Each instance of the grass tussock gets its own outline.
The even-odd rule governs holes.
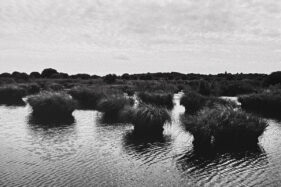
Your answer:
[[[133,106],[134,105],[134,101],[133,99],[122,96],[112,96],[101,100],[98,104],[97,106],[97,110],[104,113],[105,116],[113,118],[118,117],[120,113],[124,108]]]
[[[27,93],[26,89],[23,88],[19,86],[15,85],[8,85],[0,87],[0,104],[11,105],[20,105],[24,104],[23,100],[22,99]]]
[[[173,107],[173,95],[169,93],[155,93],[141,92],[137,94],[139,95],[138,96],[141,101],[147,104],[151,104],[164,107],[169,108],[169,109]]]
[[[258,117],[244,112],[231,107],[217,107],[212,109],[206,108],[200,111],[197,115],[183,116],[182,118],[182,122],[188,132],[190,132],[194,137],[194,144],[202,146],[211,145],[213,142],[215,145],[226,146],[242,146],[253,145],[258,142],[258,137],[263,133],[267,126],[267,122]]]
[[[256,94],[252,94],[239,97],[238,100],[241,104],[241,107],[246,110],[256,112],[262,114],[278,117],[280,118],[281,116],[281,91],[272,91],[270,92],[265,92]]]
[[[78,101],[79,107],[81,109],[96,109],[96,108],[98,104],[105,96],[106,95],[102,92],[98,90],[82,87],[75,87],[68,92],[74,99]]]
[[[163,131],[163,127],[166,122],[170,122],[171,118],[169,113],[166,108],[161,108],[151,105],[141,105],[134,109],[129,113],[131,122],[134,126],[134,131],[137,133],[151,134],[155,134],[162,133]]]
[[[67,94],[63,93],[55,92],[45,92],[35,95],[32,96],[27,99],[27,101],[30,105],[32,108],[32,115],[38,119],[47,120],[45,119],[56,120],[67,119],[72,117],[72,113],[75,109],[77,105],[76,104],[75,100],[73,100],[71,96]]]
[[[212,96],[203,96],[195,92],[186,92],[182,98],[181,97],[180,104],[183,105],[185,108],[185,112],[188,114],[195,114],[201,110],[206,107],[211,108],[218,106],[225,106],[236,107],[237,105],[235,102],[228,100]]]

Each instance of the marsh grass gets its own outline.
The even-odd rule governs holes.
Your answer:
[[[163,132],[164,128],[163,127],[166,122],[170,122],[171,118],[169,113],[167,109],[158,107],[151,105],[143,104],[134,109],[129,113],[130,115],[130,121],[134,126],[134,131],[135,133],[144,134],[156,134],[156,135]]]
[[[73,98],[69,95],[65,93],[55,92],[43,92],[41,93],[36,95],[30,96],[27,100],[28,104],[29,103],[32,108],[32,114],[37,120],[48,121],[55,121],[66,120],[72,117],[72,112],[76,109],[77,105],[76,101],[72,99]]]
[[[130,98],[122,96],[116,95],[118,96],[111,96],[103,99],[99,102],[96,109],[104,114],[104,119],[122,121],[121,119],[125,119],[124,117],[128,114],[125,114],[125,108],[127,108],[129,113],[129,108],[133,106],[134,104],[134,100]]]
[[[237,107],[237,104],[233,101],[228,100],[212,96],[203,96],[195,92],[186,92],[182,97],[179,103],[185,107],[185,113],[190,114],[195,114],[201,110],[205,107],[212,108],[218,106],[229,106],[234,108]]]
[[[264,115],[264,116],[275,117],[279,119],[281,118],[281,91],[269,91],[271,92],[266,92],[241,96],[237,99],[241,103],[241,107],[246,110],[258,113]]]
[[[169,109],[173,108],[173,94],[169,93],[157,93],[149,92],[142,92],[138,93],[138,98],[143,102],[147,104],[152,104],[158,106],[165,107]]]
[[[266,121],[256,116],[247,113],[241,110],[231,107],[216,107],[212,109],[208,108],[203,109],[196,115],[188,115],[182,116],[182,123],[188,132],[190,132],[194,137],[194,145],[205,146],[213,144],[226,147],[229,146],[240,147],[257,144],[259,136],[263,133],[267,126]]]
[[[25,104],[23,100],[22,99],[27,93],[26,89],[23,88],[19,86],[15,85],[8,85],[0,87],[0,104],[11,105],[23,105]]]
[[[96,109],[97,105],[105,96],[105,94],[99,90],[89,88],[81,87],[76,87],[68,91],[68,92],[74,99],[78,101],[79,107],[79,109]]]

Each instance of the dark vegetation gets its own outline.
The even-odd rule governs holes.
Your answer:
[[[171,109],[173,106],[173,94],[169,93],[155,93],[141,92],[139,93],[138,94],[138,98],[143,102],[147,104],[151,104],[168,108],[169,109]]]
[[[182,117],[182,122],[187,131],[191,133],[194,137],[194,145],[200,147],[207,147],[212,145],[226,147],[232,146],[233,147],[238,147],[251,146],[257,144],[258,138],[264,131],[268,124],[262,119],[258,117],[251,114],[245,113],[244,111],[230,107],[219,106],[219,107],[210,108],[206,108],[200,111],[195,115],[186,115]]]
[[[165,123],[170,121],[170,115],[167,109],[173,108],[173,94],[181,91],[185,93],[180,102],[186,109],[183,119],[183,123],[188,131],[193,134],[195,143],[200,145],[211,144],[219,145],[223,144],[230,145],[255,143],[266,127],[266,123],[256,116],[244,112],[232,102],[217,98],[221,96],[238,96],[243,108],[250,111],[267,112],[281,116],[281,72],[274,72],[269,75],[263,74],[236,74],[224,73],[215,75],[185,74],[175,72],[167,73],[125,74],[119,76],[112,73],[101,77],[96,75],[82,74],[69,75],[50,68],[38,72],[33,72],[29,74],[18,72],[0,74],[0,104],[13,104],[24,103],[22,98],[28,96],[27,101],[33,109],[32,116],[38,119],[48,119],[59,120],[72,117],[74,109],[85,109],[98,110],[103,113],[103,118],[109,118],[134,125],[134,132],[141,134],[161,134]],[[134,106],[131,97],[135,94],[141,102],[138,106]]]
[[[27,93],[25,89],[19,86],[13,85],[8,85],[4,86],[1,86],[0,89],[0,104],[9,105],[23,105],[24,103],[22,99]]]
[[[129,116],[129,120],[134,126],[134,132],[141,135],[152,135],[150,134],[157,135],[162,134],[162,133],[164,129],[163,127],[166,122],[170,122],[171,118],[169,112],[164,108],[158,107],[151,105],[142,104],[136,108],[131,110],[128,115]]]
[[[32,108],[32,113],[33,117],[39,120],[44,120],[44,121],[48,120],[61,121],[72,118],[72,113],[76,108],[76,104],[75,100],[72,99],[71,96],[65,93],[59,92],[43,92],[39,94],[31,96],[27,99],[27,101],[30,105]]]
[[[241,96],[240,96],[238,100],[241,104],[242,108],[248,111],[250,111],[270,117],[281,119],[281,90],[270,90],[272,91],[267,91],[260,93]]]

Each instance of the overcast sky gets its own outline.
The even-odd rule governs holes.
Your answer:
[[[197,73],[240,72],[263,72],[267,73],[272,71],[281,70],[281,1],[275,0],[98,0],[0,0],[0,72],[25,71],[39,71],[47,67],[52,67],[64,72],[75,73],[82,72],[100,74],[114,73],[121,74],[125,72],[134,73],[144,72],[177,71],[185,73],[193,72]]]

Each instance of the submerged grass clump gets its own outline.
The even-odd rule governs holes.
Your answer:
[[[274,116],[280,118],[281,116],[281,91],[273,91],[271,92],[267,92],[255,94],[245,95],[238,98],[238,100],[241,104],[241,106],[243,109],[263,114],[270,116]]]
[[[68,92],[76,101],[77,99],[79,106],[80,109],[96,109],[97,105],[100,101],[101,99],[105,97],[105,94],[101,92],[94,89],[87,88],[81,87],[77,87],[72,89]]]
[[[155,93],[142,92],[138,93],[138,96],[141,101],[147,104],[151,104],[164,107],[171,108],[173,107],[173,95],[169,93]]]
[[[134,131],[137,133],[151,134],[155,134],[162,133],[163,131],[163,127],[166,122],[170,122],[171,118],[169,112],[164,108],[160,108],[155,106],[149,105],[144,104],[135,109],[134,109],[129,113],[130,115],[130,121],[134,126]]]
[[[194,137],[194,144],[201,146],[211,145],[213,142],[215,145],[226,146],[230,146],[241,147],[249,145],[255,145],[258,141],[258,137],[263,133],[267,126],[266,121],[258,117],[240,110],[230,107],[217,107],[212,109],[206,108],[200,111],[197,115],[183,116],[182,118],[182,122],[188,132],[190,132]]]
[[[70,95],[64,93],[56,92],[45,92],[35,95],[32,96],[27,99],[27,101],[30,105],[32,108],[32,115],[38,119],[43,120],[62,120],[67,119],[72,117],[72,113],[75,109],[77,105],[76,104],[75,100],[72,99]]]
[[[20,105],[24,104],[23,100],[22,99],[25,95],[26,97],[27,92],[24,88],[14,85],[8,85],[0,87],[0,104],[13,105]]]

